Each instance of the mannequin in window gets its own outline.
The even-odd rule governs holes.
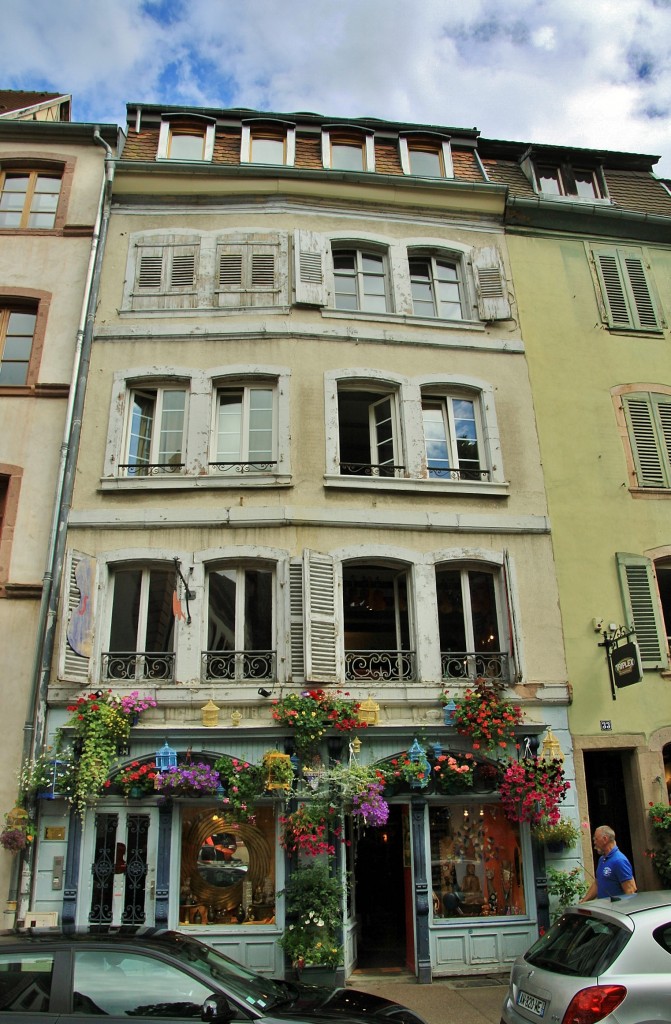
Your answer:
[[[484,898],[480,881],[476,873],[474,864],[467,864],[466,869],[461,885],[462,890],[464,894],[464,902],[468,904],[481,904]]]

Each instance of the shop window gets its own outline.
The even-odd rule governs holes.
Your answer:
[[[430,478],[469,481],[490,479],[490,474],[483,462],[482,427],[480,419],[480,403],[475,398],[464,395],[448,395],[440,396],[427,393],[422,396],[422,411],[427,471]]]
[[[276,651],[274,643],[274,575],[272,569],[263,567],[231,566],[209,571],[208,579],[208,597],[207,650],[203,652],[203,678],[209,681],[254,680],[273,680],[276,674]]]
[[[439,567],[436,571],[436,583],[442,672],[443,680],[481,677],[510,681],[510,662],[508,646],[502,626],[503,618],[501,612],[502,597],[499,574],[491,570],[468,567]]]
[[[129,415],[125,448],[126,460],[118,465],[119,474],[131,477],[141,477],[180,473],[183,468],[183,447],[186,401],[186,390],[181,388],[157,387],[139,387],[132,390],[129,397]]]
[[[273,805],[260,802],[255,809],[254,824],[228,819],[220,804],[210,808],[188,807],[183,808],[180,883],[180,923],[238,927],[244,923],[271,924],[275,923],[275,862],[272,852],[276,847]]]
[[[468,800],[429,807],[432,894],[434,922],[442,920],[522,915],[526,913],[522,855],[518,824],[509,821],[501,812],[500,804]]]
[[[54,228],[61,189],[61,174],[54,172],[18,169],[7,170],[0,175],[0,228],[29,229],[41,229],[46,230]]]
[[[415,678],[415,652],[411,648],[411,627],[408,606],[409,579],[407,570],[373,563],[367,564],[356,563],[343,566],[343,607],[345,666],[346,681],[377,680],[410,680]]]
[[[102,679],[119,681],[172,682],[174,678],[174,639],[176,575],[174,568],[150,567],[115,568],[112,575],[111,617],[108,650],[102,654]]]
[[[341,385],[338,390],[338,405],[339,467],[341,475],[372,477],[399,477],[404,475],[404,467],[401,463],[400,450],[400,428],[398,418],[397,397],[395,392],[356,390]]]
[[[0,387],[24,386],[28,383],[30,366],[37,316],[35,311],[27,307],[0,306]]]

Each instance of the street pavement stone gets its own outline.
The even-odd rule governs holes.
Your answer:
[[[418,984],[411,975],[392,973],[359,974],[355,971],[348,980],[348,986],[388,998],[403,1004],[420,1014],[428,1024],[500,1024],[501,1009],[507,988],[508,974],[480,976],[437,978],[430,984]]]

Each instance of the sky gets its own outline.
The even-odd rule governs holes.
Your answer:
[[[636,152],[662,156],[655,172],[671,178],[671,0],[105,0],[0,0],[0,30],[3,56],[0,88],[58,91],[73,95],[73,120],[125,125],[125,103],[142,102],[172,106],[243,107],[276,112],[311,111],[329,116],[364,117],[478,129],[482,137]]]

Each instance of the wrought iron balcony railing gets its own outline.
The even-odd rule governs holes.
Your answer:
[[[480,480],[487,481],[491,479],[491,472],[487,469],[461,468],[440,468],[433,466],[429,466],[428,471],[429,478],[438,479],[469,481],[475,481]]]
[[[255,461],[251,462],[212,462],[208,463],[209,470],[227,473],[233,471],[239,474],[253,473],[258,472],[274,472],[277,468],[277,461]]]
[[[133,464],[118,464],[119,474],[128,477],[137,477],[156,476],[166,474],[181,474],[185,465],[184,463],[159,463],[155,464],[143,463],[135,463]]]
[[[102,652],[102,676],[103,680],[130,681],[138,680],[162,682],[174,682],[175,652]]]
[[[276,651],[204,651],[201,655],[203,681],[215,681],[274,680],[276,676]]]
[[[347,681],[357,681],[370,680],[382,683],[387,682],[410,681],[415,679],[415,651],[392,651],[350,650],[345,652],[345,677]]]
[[[381,464],[364,464],[348,462],[340,462],[340,474],[345,475],[398,478],[404,476],[405,472],[405,465]]]
[[[441,652],[441,670],[443,680],[473,679],[477,677],[483,677],[508,683],[510,679],[510,655],[506,652],[450,652]]]

